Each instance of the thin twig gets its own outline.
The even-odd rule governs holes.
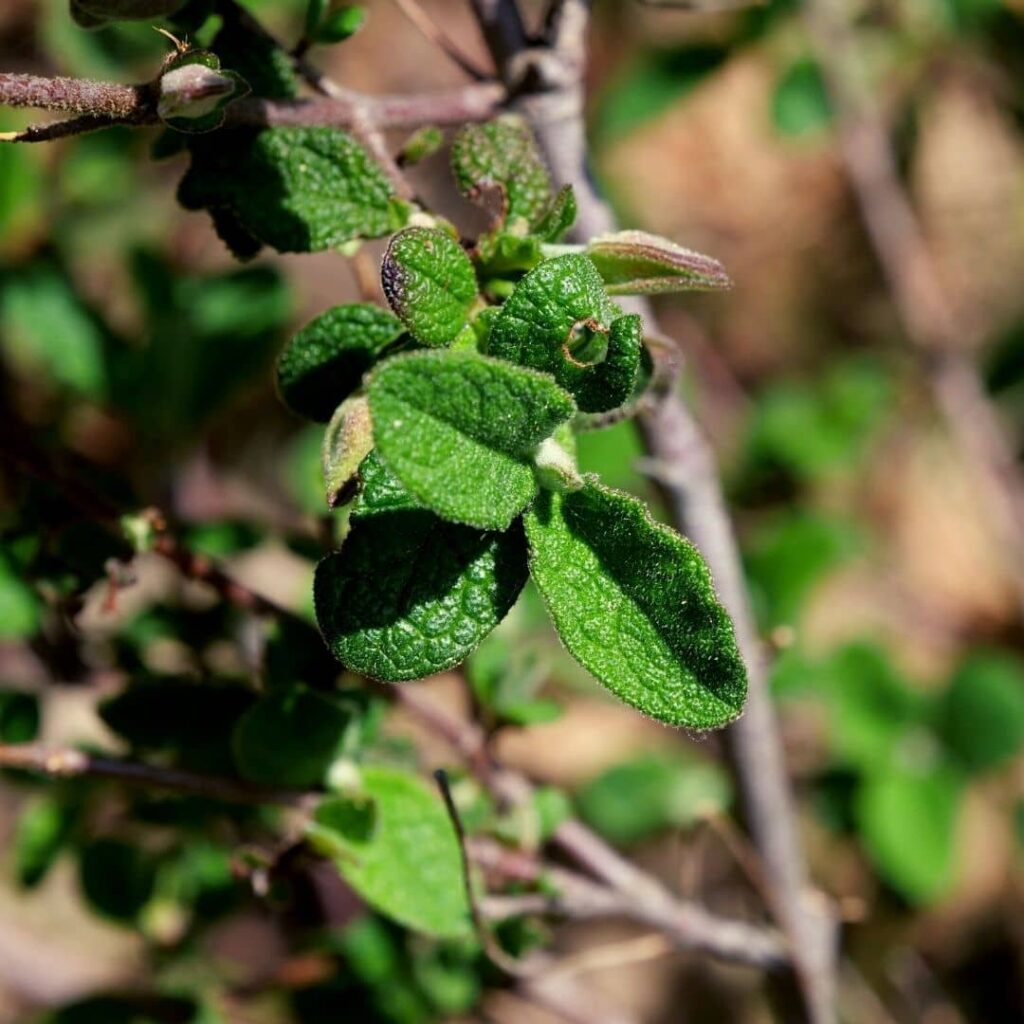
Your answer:
[[[836,112],[842,158],[868,233],[908,339],[920,357],[936,403],[969,469],[973,472],[1005,546],[1020,609],[1024,612],[1024,481],[1018,461],[973,361],[967,355],[973,330],[952,301],[898,171],[895,156],[882,111],[867,84],[856,36],[840,0],[808,0],[805,10]]]
[[[94,778],[200,796],[229,803],[273,804],[300,807],[307,799],[307,795],[299,792],[252,785],[239,780],[201,775],[187,771],[91,754],[75,749],[53,749],[39,744],[0,745],[0,767],[21,769],[60,779],[79,778]]]
[[[442,26],[429,14],[418,0],[394,0],[405,16],[427,39],[441,50],[446,56],[469,76],[477,81],[487,81],[492,79],[493,75],[481,69],[444,30]]]

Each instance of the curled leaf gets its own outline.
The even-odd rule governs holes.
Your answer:
[[[358,468],[373,448],[372,426],[368,400],[364,395],[348,398],[338,407],[325,432],[321,453],[321,458],[328,507],[333,508],[343,504],[353,495]]]
[[[731,287],[731,282],[722,265],[715,259],[689,250],[659,236],[636,230],[627,230],[595,237],[588,243],[587,252],[604,281],[609,294],[651,294],[692,290],[711,290]]]

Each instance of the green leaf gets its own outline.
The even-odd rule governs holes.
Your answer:
[[[564,645],[575,658],[619,698],[648,715],[669,724],[705,729],[722,726],[741,713],[746,693],[746,671],[735,641],[732,623],[716,597],[710,575],[699,553],[687,540],[653,521],[640,501],[592,482],[581,490],[564,494],[544,492],[525,516],[531,570]]]
[[[20,813],[13,842],[16,878],[21,886],[32,889],[41,882],[67,844],[77,812],[77,806],[49,796],[42,796],[28,804]]]
[[[653,294],[694,290],[715,290],[731,287],[731,282],[723,267],[717,260],[684,248],[667,239],[638,230],[626,230],[598,236],[590,240],[586,250],[601,276],[608,294]]]
[[[412,227],[397,234],[389,244],[383,260],[381,277],[383,290],[393,310],[417,340],[432,347],[447,346],[467,324],[469,310],[477,294],[476,276],[471,263],[459,243],[443,229]]]
[[[138,847],[117,839],[102,838],[93,841],[81,849],[79,856],[79,878],[83,893],[94,909],[104,916],[126,923],[133,922],[153,894],[155,879],[155,866],[150,856]]]
[[[39,700],[35,694],[20,690],[0,688],[0,742],[17,744],[29,742],[35,739],[39,733],[40,717]]]
[[[341,129],[321,126],[269,128],[254,132],[242,130],[197,137],[191,141],[192,164],[179,186],[178,199],[186,209],[228,210],[233,222],[258,241],[282,252],[307,252],[335,248],[356,239],[384,236],[402,226],[409,208],[397,199],[385,175],[356,140]]]
[[[243,714],[235,727],[232,737],[232,747],[239,774],[248,781],[286,788],[305,789],[320,785],[338,752],[351,716],[336,700],[300,685],[275,690],[262,697]]]
[[[361,794],[326,800],[319,805],[309,832],[314,845],[333,858],[342,876],[371,906],[409,928],[439,937],[463,937],[469,934],[469,917],[460,854],[454,829],[440,800],[420,780],[388,767],[363,767]],[[371,828],[367,827],[366,801],[372,802]]]
[[[569,254],[544,261],[522,279],[494,318],[488,342],[489,354],[551,374],[574,396],[582,412],[598,412],[617,407],[630,397],[639,372],[643,336],[641,318],[635,315],[622,316],[605,292],[604,284],[593,262],[582,254]]]
[[[503,533],[486,533],[444,521],[425,509],[367,512],[364,505],[341,549],[323,560],[317,567],[313,589],[318,623],[332,652],[344,665],[374,678],[393,681],[421,678],[459,664],[507,614],[527,580],[525,543],[519,525]]]
[[[402,168],[415,165],[437,152],[444,143],[444,135],[441,129],[432,125],[427,125],[416,130],[405,140],[396,159]]]
[[[575,798],[580,814],[585,821],[610,841],[624,845],[641,841],[666,829],[691,827],[705,816],[723,811],[731,800],[731,789],[727,778],[719,767],[696,761],[686,761],[657,754],[646,754],[613,766],[582,788]]]
[[[327,15],[321,22],[313,35],[316,42],[326,44],[338,43],[351,37],[362,27],[366,19],[366,8],[356,5],[345,5]]]
[[[886,880],[913,904],[927,904],[943,896],[951,886],[955,864],[955,831],[960,805],[962,781],[957,774],[945,769],[925,775],[895,772],[868,777],[862,784],[856,798],[856,812],[860,834],[869,854]]]
[[[571,228],[575,222],[577,215],[577,203],[574,191],[571,185],[564,185],[556,195],[547,211],[534,227],[533,234],[539,236],[543,241],[551,243],[558,242]]]
[[[280,355],[277,366],[278,387],[285,404],[296,413],[319,422],[327,422],[344,399],[359,386],[363,375],[392,343],[403,334],[403,325],[389,312],[374,305],[358,303],[333,307],[310,322],[290,340]]]
[[[942,705],[940,716],[940,730],[950,749],[972,773],[995,769],[1019,752],[1024,746],[1024,664],[1016,657],[1005,652],[985,651],[972,654],[956,671]]]
[[[333,508],[343,505],[351,497],[356,483],[358,468],[373,448],[372,426],[367,398],[362,395],[347,399],[339,406],[331,420],[324,435],[321,453],[322,470],[326,488],[327,506]]]
[[[457,134],[452,147],[452,169],[460,191],[469,198],[486,203],[489,192],[498,192],[500,207],[497,224],[529,228],[544,217],[552,201],[552,189],[549,173],[537,149],[531,130],[522,118],[508,115],[487,123],[467,125]]]
[[[575,412],[572,400],[547,376],[470,353],[413,353],[392,358],[371,375],[368,387],[375,439],[381,458],[415,499],[446,519],[485,529],[506,529],[538,491],[531,460],[536,447]]]
[[[251,15],[239,6],[220,4],[218,12],[225,21],[210,47],[221,57],[222,65],[236,72],[249,84],[255,96],[277,100],[289,100],[298,98],[300,91],[300,81],[295,71],[290,54],[266,33],[253,29]]]
[[[422,508],[386,466],[375,448],[359,466],[360,491],[351,513],[353,519],[378,513]]]
[[[832,119],[832,107],[820,68],[814,60],[805,58],[794,62],[783,74],[777,83],[771,99],[771,112],[774,125],[781,135],[796,137],[817,133],[828,127]]]
[[[15,567],[0,553],[0,641],[24,639],[35,633],[39,626],[41,602],[32,586],[19,577]]]

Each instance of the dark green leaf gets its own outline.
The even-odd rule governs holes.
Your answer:
[[[1024,746],[1024,666],[1018,658],[1006,653],[992,651],[974,653],[956,671],[942,705],[940,716],[940,726],[945,742],[971,772],[981,772],[996,768],[1019,752]]]
[[[341,402],[358,387],[364,374],[388,346],[403,334],[403,326],[390,312],[369,304],[350,304],[335,307],[318,316],[294,336],[282,352],[277,365],[278,386],[283,400],[294,412],[319,422],[327,422]]]
[[[640,316],[623,316],[606,294],[603,281],[592,261],[584,255],[571,254],[544,261],[520,281],[493,321],[487,349],[492,355],[551,374],[574,396],[582,412],[598,412],[617,407],[630,398],[639,370],[643,337]]]
[[[232,736],[232,747],[239,774],[249,781],[283,788],[306,789],[322,784],[326,773],[338,752],[351,715],[334,699],[299,685],[272,691],[249,708],[238,721]]]
[[[317,810],[310,831],[312,841],[326,854],[333,857],[341,875],[370,905],[414,930],[441,937],[460,937],[469,934],[469,918],[459,848],[453,827],[440,800],[419,779],[388,767],[363,767],[361,793],[323,801]],[[372,815],[364,809],[366,800],[372,803]]]
[[[381,279],[384,292],[393,310],[417,340],[432,347],[449,345],[467,324],[469,310],[478,293],[474,269],[462,248],[452,236],[442,229],[413,227],[400,232],[392,239],[384,256]]]
[[[544,491],[525,517],[530,553],[530,568],[564,644],[577,660],[623,701],[668,724],[704,729],[722,726],[741,713],[746,693],[746,670],[736,645],[732,623],[717,599],[707,567],[690,542],[652,520],[641,502],[592,482],[581,490],[565,494]]]
[[[40,883],[67,844],[76,815],[77,806],[52,796],[43,796],[26,805],[19,815],[13,842],[16,878],[23,887],[32,888]]]
[[[731,282],[723,267],[717,260],[684,248],[664,238],[641,231],[629,230],[594,237],[587,245],[587,254],[597,268],[609,294],[651,294],[695,290],[713,290],[731,287]]]
[[[855,803],[860,835],[871,857],[886,880],[911,902],[921,904],[933,902],[947,892],[952,882],[955,864],[955,831],[960,805],[962,779],[947,769],[939,769],[924,775],[897,771],[868,777],[862,784]]]
[[[198,137],[191,142],[192,164],[179,186],[179,200],[187,209],[226,209],[246,233],[281,252],[308,252],[337,247],[355,239],[379,237],[400,228],[407,215],[407,207],[395,197],[392,185],[358,142],[341,129],[321,126],[268,128],[256,132],[239,130]]]
[[[575,412],[573,402],[550,377],[468,352],[415,353],[394,357],[375,371],[368,381],[375,439],[381,458],[414,498],[446,519],[485,529],[505,529],[538,491],[532,461],[536,447]]]
[[[38,736],[40,722],[39,698],[33,693],[0,687],[0,742],[16,744],[30,742]]]
[[[460,663],[501,620],[515,601],[526,579],[525,543],[518,525],[503,533],[486,533],[443,521],[427,510],[379,511],[369,514],[363,509],[340,550],[318,564],[314,586],[317,619],[329,647],[344,665],[375,678],[396,681],[425,677]]]
[[[328,14],[321,22],[313,36],[316,42],[327,44],[337,43],[346,40],[356,33],[364,25],[366,18],[366,8],[356,5],[345,5]]]
[[[498,224],[528,229],[544,217],[552,201],[551,181],[546,167],[537,149],[531,130],[523,119],[509,115],[484,124],[466,125],[457,135],[452,146],[452,166],[457,184],[463,194],[475,200],[486,201],[490,192],[497,192],[499,199]]]
[[[102,915],[126,923],[133,922],[153,894],[155,879],[155,865],[150,855],[134,845],[111,838],[101,838],[93,841],[82,848],[79,854],[79,878],[83,893],[91,905]]]

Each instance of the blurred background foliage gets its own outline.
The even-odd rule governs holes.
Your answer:
[[[595,170],[622,219],[721,258],[737,284],[729,295],[658,301],[666,327],[685,347],[688,391],[720,454],[760,623],[775,655],[773,681],[813,873],[846,917],[845,1019],[860,1022],[1012,1021],[1024,1016],[1024,634],[1008,566],[964,460],[953,446],[907,345],[843,176],[831,104],[796,0],[736,12],[687,14],[610,0],[596,4],[589,123]],[[270,366],[287,333],[332,304],[356,300],[378,253],[263,258],[235,265],[203,218],[174,204],[182,157],[152,161],[153,131],[118,129],[43,146],[0,146],[0,411],[5,451],[0,522],[0,741],[82,743],[250,780],[309,785],[322,781],[342,749],[379,763],[435,765],[445,756],[374,695],[334,676],[315,638],[286,623],[271,628],[216,602],[153,556],[130,557],[123,538],[95,524],[97,514],[160,506],[192,550],[223,559],[236,577],[309,619],[311,567],[338,523],[322,515],[318,430],[293,420],[274,397]],[[82,1023],[469,1019],[534,1020],[501,995],[498,977],[471,941],[417,938],[337,889],[303,849],[281,850],[278,812],[7,774],[0,796],[0,1019]],[[1020,453],[1024,418],[1024,14],[1013,0],[883,0],[850,5],[871,80],[893,130],[900,166],[948,286],[977,328],[971,351]],[[755,904],[757,885],[717,741],[679,737],[606,700],[555,644],[532,591],[469,664],[469,697],[452,678],[429,683],[439,700],[478,706],[506,759],[544,781],[529,828],[541,836],[570,809],[673,886],[727,913]],[[168,44],[144,22],[82,32],[60,0],[9,0],[0,7],[2,69],[136,81],[152,76]],[[766,1020],[757,975],[674,957],[587,974],[586,982],[644,1020]],[[412,92],[461,84],[459,73],[382,0],[354,39],[312,55],[342,81],[370,92]],[[583,467],[656,503],[635,428],[626,423],[579,438]],[[468,778],[455,780],[467,824],[522,838],[523,822],[503,820]],[[466,224],[473,215],[449,193],[441,154],[415,170],[422,192]],[[563,927],[542,937],[571,952],[632,934],[623,926]],[[284,38],[299,38],[304,0],[248,2]],[[425,3],[470,52],[486,58],[463,3]],[[502,938],[511,950],[540,941],[536,925],[519,921]],[[19,128],[32,118],[3,110],[0,129]],[[78,483],[59,490],[41,464]]]

